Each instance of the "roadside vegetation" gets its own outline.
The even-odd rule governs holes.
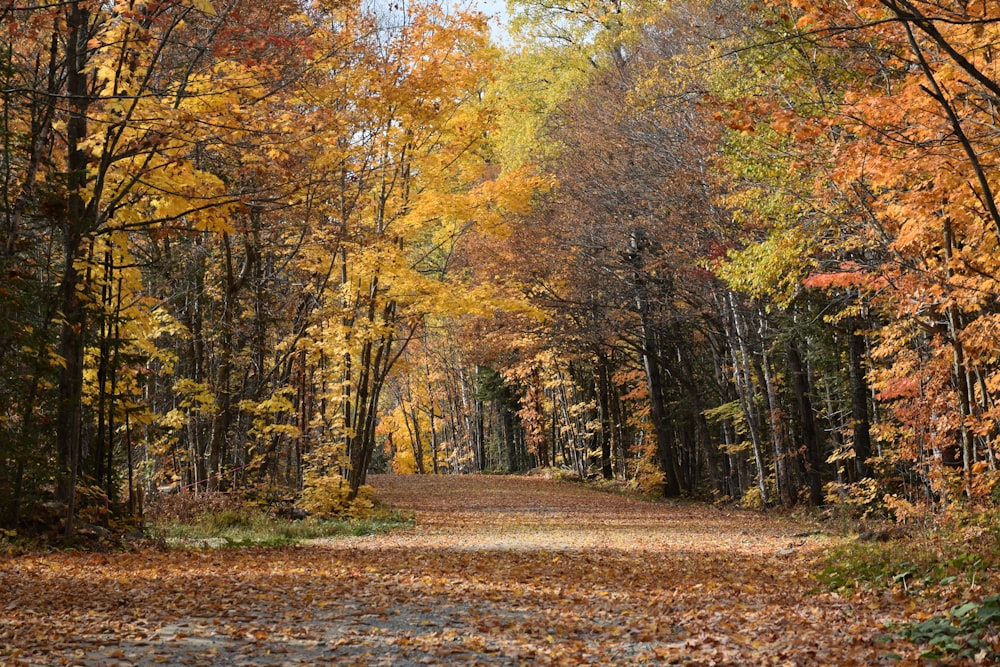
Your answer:
[[[920,659],[939,664],[993,664],[1000,659],[1000,559],[1000,513],[992,511],[956,512],[919,525],[901,525],[863,530],[854,541],[846,541],[823,552],[813,575],[819,585],[817,591],[830,591],[851,599],[870,599],[874,596],[893,601],[915,611],[911,621],[884,623],[879,641],[886,644],[902,639],[920,647]],[[888,651],[885,656],[902,660],[898,653]]]
[[[149,509],[150,520],[145,532],[149,537],[168,546],[240,547],[283,546],[298,544],[305,540],[343,536],[377,535],[399,528],[413,525],[413,515],[372,502],[366,492],[359,501],[344,505],[341,510],[315,513],[292,503],[291,499],[280,500],[225,493],[205,494],[175,494],[159,498]]]

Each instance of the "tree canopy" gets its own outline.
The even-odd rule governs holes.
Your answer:
[[[1000,318],[1000,226],[996,56],[1000,11],[994,4],[913,0],[644,2],[513,0],[510,42],[492,44],[486,16],[425,1],[380,10],[356,3],[219,0],[10,2],[0,10],[0,200],[0,523],[7,528],[74,527],[140,517],[145,496],[172,490],[229,490],[283,497],[303,493],[334,512],[362,499],[369,470],[432,473],[566,468],[579,475],[630,480],[651,493],[737,501],[750,506],[838,503],[900,518],[957,504],[996,501],[1000,374],[995,332]]]

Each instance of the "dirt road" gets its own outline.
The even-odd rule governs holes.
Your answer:
[[[381,500],[416,511],[417,526],[382,536],[332,539],[292,548],[18,556],[0,563],[0,663],[35,665],[534,665],[853,665],[892,664],[873,640],[893,617],[894,604],[860,603],[828,593],[808,593],[815,585],[806,568],[825,538],[805,535],[807,527],[753,513],[688,504],[647,503],[570,484],[533,478],[389,476],[372,479]]]

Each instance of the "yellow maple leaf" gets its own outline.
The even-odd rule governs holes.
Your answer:
[[[203,12],[208,15],[215,16],[217,14],[210,0],[191,0],[191,4],[198,10]]]

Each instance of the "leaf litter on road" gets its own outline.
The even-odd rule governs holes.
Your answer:
[[[384,535],[330,538],[295,547],[135,552],[117,554],[63,553],[22,555],[0,563],[0,663],[18,665],[507,665],[538,664],[563,665],[839,665],[918,664],[914,647],[878,644],[888,625],[907,620],[920,612],[893,595],[817,593],[810,575],[824,539],[793,521],[735,509],[684,503],[653,503],[541,478],[469,476],[377,476],[373,481],[381,501],[416,512],[416,525]]]

